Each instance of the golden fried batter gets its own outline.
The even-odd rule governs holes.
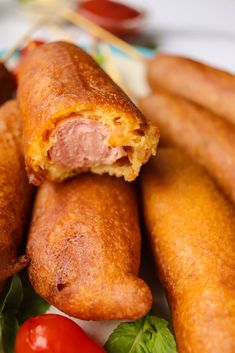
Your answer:
[[[158,54],[153,60],[149,62],[148,69],[148,80],[153,90],[163,89],[192,101],[223,117],[230,122],[235,123],[235,107],[234,103],[235,99],[235,76],[232,74],[197,61],[188,58],[165,54]]]
[[[137,277],[140,263],[140,231],[138,222],[137,207],[133,186],[119,179],[105,175],[101,176],[89,174],[84,174],[57,185],[51,182],[44,182],[39,190],[36,200],[27,248],[27,253],[31,259],[29,270],[29,277],[36,292],[52,304],[69,315],[82,319],[91,320],[134,319],[141,317],[147,313],[151,306],[151,294],[149,289],[143,281]]]
[[[166,290],[173,317],[173,324],[179,353],[235,353],[235,211],[233,207],[219,191],[213,181],[199,165],[193,163],[190,159],[180,152],[172,149],[161,149],[158,154],[158,158],[146,167],[142,175],[142,187],[145,219],[149,233],[153,253],[162,283]]]
[[[174,96],[170,94],[155,92],[154,94],[140,100],[140,107],[146,116],[156,122],[159,126],[161,130],[161,140],[166,145],[174,145],[180,148],[205,167],[214,178],[230,199],[235,203],[235,150],[234,146],[235,136],[235,127],[231,124],[220,117],[191,102],[179,97]]]
[[[28,263],[28,259],[24,256],[18,257],[24,232],[24,227],[27,222],[27,217],[29,213],[31,203],[32,187],[29,185],[24,165],[24,159],[22,145],[22,136],[20,116],[16,101],[9,101],[0,108],[0,282],[22,269]]]

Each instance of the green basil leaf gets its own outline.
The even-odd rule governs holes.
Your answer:
[[[147,345],[149,352],[166,353],[175,353],[176,351],[176,345],[174,337],[169,330],[167,326],[167,322],[164,320],[159,318],[157,319],[153,316],[149,315],[149,317],[146,323],[146,327],[145,328],[147,336],[148,336]],[[157,347],[157,352],[155,348],[155,347]]]
[[[132,322],[121,323],[114,331],[109,338],[104,347],[108,353],[128,353],[133,352],[144,353],[148,353],[147,347],[145,347],[144,340],[144,326],[145,318]]]
[[[2,334],[1,341],[2,339],[2,344],[3,352],[6,353],[14,353],[14,344],[16,335],[19,328],[19,325],[16,316],[13,314],[4,314],[1,320]]]
[[[17,314],[23,298],[23,290],[21,281],[19,276],[15,274],[11,279],[9,286],[7,289],[5,296],[2,301],[0,305],[0,342],[1,340],[0,351],[2,353],[14,353],[14,343],[16,334],[18,330],[19,326],[17,318]]]
[[[23,298],[23,290],[21,281],[18,275],[16,275],[12,277],[9,288],[5,296],[0,305],[0,315],[2,315],[6,312],[12,312],[17,313]]]
[[[39,297],[33,289],[29,282],[25,270],[18,275],[13,276],[8,287],[6,287],[3,293],[3,298],[0,304],[0,353],[14,353],[14,347],[15,337],[17,332],[19,328],[19,324],[23,323],[27,319],[32,316],[35,316],[46,312],[49,307],[49,304]]]
[[[28,280],[27,283],[24,283],[23,291],[24,295],[23,296],[23,300],[21,305],[17,316],[20,324],[21,324],[25,321],[30,317],[39,315],[44,313],[49,309],[50,305],[48,302],[47,302],[36,293],[33,289]]]
[[[167,326],[168,325],[166,321],[152,315],[147,315],[147,316],[138,320],[134,322],[130,322],[122,323],[116,328],[109,338],[104,347],[108,353],[177,353],[174,337],[170,331]]]

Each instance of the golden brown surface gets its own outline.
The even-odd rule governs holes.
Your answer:
[[[20,246],[24,233],[24,226],[26,225],[31,203],[31,198],[32,188],[28,183],[24,165],[24,160],[22,146],[22,136],[20,116],[16,101],[11,101],[0,107],[0,197],[0,282],[10,276],[22,269],[28,262],[25,256],[17,257],[20,253]]]
[[[172,93],[183,97],[193,101],[207,108],[214,113],[222,116],[233,123],[235,123],[235,107],[234,103],[235,99],[235,76],[227,72],[217,69],[205,64],[187,58],[164,54],[158,54],[156,58],[149,63],[148,68],[148,80],[153,90],[160,88],[162,88]]]
[[[216,180],[226,193],[231,200],[235,203],[235,150],[234,146],[235,136],[235,130],[234,126],[220,117],[182,98],[168,94],[160,93],[156,93],[146,98],[142,99],[139,103],[140,108],[148,118],[156,122],[160,128],[161,132],[161,140],[165,144],[169,144],[177,146],[189,154],[204,166]]]
[[[37,195],[27,248],[27,252],[31,259],[29,270],[30,280],[36,291],[50,303],[71,316],[89,320],[134,319],[141,317],[147,313],[151,307],[151,294],[149,288],[141,279],[137,278],[140,261],[140,231],[138,222],[137,205],[132,184],[126,183],[122,180],[105,175],[101,176],[85,174],[59,184],[44,181]]]
[[[142,175],[142,187],[145,218],[148,229],[154,255],[160,275],[161,280],[166,290],[171,309],[178,348],[179,353],[235,353],[235,212],[232,206],[221,194],[212,180],[200,166],[195,164],[185,155],[175,150],[167,149],[160,149],[158,157],[146,166]]]
[[[87,170],[100,174],[107,172],[112,175],[123,176],[129,181],[134,180],[138,174],[141,165],[147,161],[151,154],[155,154],[159,135],[157,127],[146,120],[140,112],[125,94],[94,61],[91,57],[78,47],[72,44],[64,42],[56,42],[41,46],[32,51],[24,60],[19,70],[19,83],[18,98],[23,117],[26,166],[31,183],[38,184],[44,179],[58,181]],[[53,163],[48,156],[48,152],[55,141],[50,137],[58,122],[64,119],[72,117],[74,114],[99,121],[109,127],[110,133],[106,142],[110,147],[125,146],[128,157],[111,165],[101,165],[90,168],[81,168],[73,169]]]

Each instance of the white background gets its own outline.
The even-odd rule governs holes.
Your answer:
[[[235,0],[134,0],[126,0],[125,3],[131,3],[144,8],[149,15],[146,26],[155,36],[161,50],[189,55],[199,59],[205,60],[220,67],[226,68],[235,72]],[[31,18],[22,14],[21,8],[16,0],[0,0],[0,48],[11,46],[24,32],[30,26]],[[54,3],[60,2],[58,0]]]

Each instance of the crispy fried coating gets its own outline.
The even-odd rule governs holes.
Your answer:
[[[234,208],[219,191],[216,185],[203,168],[193,162],[181,152],[171,149],[161,149],[156,159],[144,169],[141,179],[145,219],[149,233],[153,255],[155,259],[162,283],[166,290],[173,318],[173,322],[179,353],[235,353],[235,213]]]
[[[46,181],[42,184],[37,195],[27,247],[27,253],[31,260],[29,268],[29,278],[36,292],[62,311],[70,315],[81,319],[92,320],[133,319],[141,317],[147,313],[151,306],[151,293],[145,282],[137,277],[140,263],[140,231],[138,222],[137,207],[133,185],[116,178],[105,175],[84,174],[59,184]]]
[[[233,123],[235,123],[235,107],[234,103],[235,99],[235,76],[227,72],[188,58],[165,54],[159,54],[149,63],[147,75],[150,86],[154,90],[160,88],[190,100],[223,117]]]
[[[27,218],[30,209],[32,192],[32,186],[29,185],[25,170],[22,141],[22,131],[21,127],[20,114],[16,101],[9,101],[0,108],[0,282],[22,269],[28,263],[28,259],[24,256],[19,257],[20,251],[20,247],[24,233],[24,227],[27,222]]]
[[[91,57],[78,47],[70,43],[62,42],[55,42],[40,46],[31,52],[23,61],[19,71],[19,81],[18,98],[23,117],[25,153],[27,171],[31,182],[38,185],[45,179],[56,181],[60,181],[79,173],[89,170],[99,174],[108,173],[119,177],[123,175],[126,180],[131,181],[135,179],[139,172],[140,167],[148,160],[151,155],[156,153],[156,148],[159,136],[158,130],[155,124],[148,122],[125,94],[94,61]],[[119,155],[125,156],[107,165],[101,161],[89,166],[76,164],[78,153],[74,141],[80,117],[86,122],[93,121],[104,126],[107,135],[104,142],[109,148],[121,148]],[[66,124],[73,119],[74,126],[70,128],[71,142],[66,141],[66,150],[70,150],[70,155],[66,157],[64,145],[66,138]],[[55,134],[59,125],[64,133],[63,140],[61,136],[62,132]],[[95,139],[91,138],[83,147],[84,150]],[[89,156],[89,160],[97,160],[93,156]],[[94,146],[94,153],[99,150]],[[75,160],[70,160],[72,155]]]
[[[189,154],[193,158],[205,167],[223,189],[230,199],[235,203],[235,150],[234,146],[235,136],[235,127],[224,119],[182,98],[174,96],[169,94],[156,92],[148,97],[141,99],[139,103],[140,108],[147,117],[157,122],[161,130],[161,140],[166,144],[174,145],[180,148]]]

